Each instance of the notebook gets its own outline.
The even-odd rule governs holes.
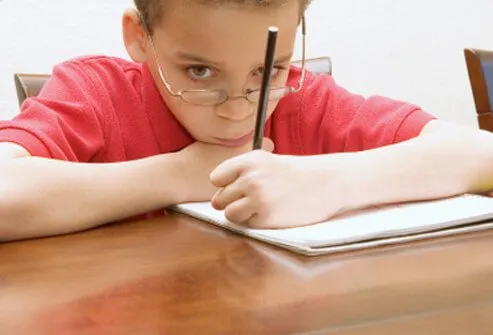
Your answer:
[[[293,251],[300,254],[311,256],[356,250],[363,248],[367,248],[433,238],[483,230],[493,228],[493,198],[483,196],[466,194],[460,196],[437,200],[405,203],[374,207],[347,213],[333,218],[324,222],[302,227],[282,229],[254,229],[241,225],[229,222],[225,217],[223,212],[214,209],[209,202],[184,203],[171,207],[171,209],[240,234]]]

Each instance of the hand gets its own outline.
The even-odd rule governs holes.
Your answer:
[[[219,164],[225,160],[239,155],[246,152],[251,151],[252,143],[249,143],[243,147],[231,148],[218,145],[210,144],[197,141],[180,151],[181,159],[183,163],[183,175],[179,177],[186,179],[185,202],[200,201],[209,201],[218,189],[210,182],[209,175]],[[263,150],[269,151],[273,151],[274,145],[270,139],[264,137],[263,144]]]
[[[337,155],[302,157],[276,155],[262,151],[254,151],[226,161],[217,167],[211,174],[211,182],[217,187],[221,188],[212,199],[212,204],[214,208],[225,211],[226,218],[231,221],[257,228],[285,228],[313,224],[327,219],[344,209],[343,199],[346,192],[344,180],[344,165],[339,163]]]

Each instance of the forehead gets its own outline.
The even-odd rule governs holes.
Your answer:
[[[159,44],[161,52],[171,54],[178,52],[199,55],[219,63],[238,62],[246,61],[253,62],[263,62],[266,44],[268,26],[277,26],[279,30],[278,42],[276,56],[284,56],[292,52],[297,28],[299,21],[299,1],[290,1],[281,6],[263,7],[245,7],[235,4],[220,6],[203,5],[192,1],[179,1],[168,7],[161,21],[155,25],[154,34],[155,41]]]

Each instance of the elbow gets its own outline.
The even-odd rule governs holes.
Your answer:
[[[485,193],[493,191],[493,134],[485,131],[481,131],[476,133],[477,136],[472,138],[472,142],[470,147],[464,151],[469,153],[469,157],[465,156],[462,161],[462,165],[471,167],[468,171],[468,177],[469,184],[468,191],[475,193]]]
[[[15,218],[15,217],[7,208],[4,204],[0,204],[0,242],[6,242],[14,240],[21,239],[19,232],[19,223],[18,225],[19,220]]]
[[[2,197],[0,197],[0,242],[10,241],[34,237],[29,233],[32,231],[33,223],[32,221],[34,209],[27,197],[23,197],[18,194],[12,194],[15,192],[2,192]]]

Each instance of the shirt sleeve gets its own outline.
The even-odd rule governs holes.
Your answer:
[[[22,146],[33,156],[80,162],[89,162],[104,149],[104,120],[99,97],[100,92],[96,83],[82,68],[82,64],[76,61],[71,61],[55,66],[52,76],[46,83],[37,97],[29,98],[23,103],[20,113],[12,120],[0,122],[0,142],[11,142]]]
[[[425,125],[434,117],[415,105],[381,96],[373,96],[368,98],[352,93],[336,84],[331,76],[310,76],[302,100],[300,121],[301,125],[300,134],[306,154],[362,151],[401,142],[418,136]]]

